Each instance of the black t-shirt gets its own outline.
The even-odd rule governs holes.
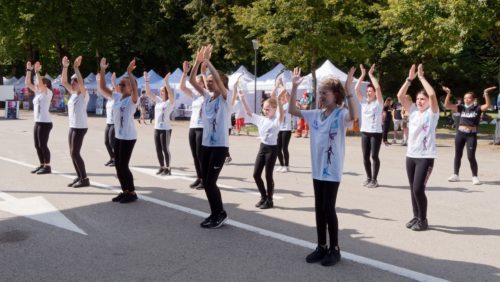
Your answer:
[[[476,127],[479,125],[481,113],[481,106],[479,105],[474,106],[474,105],[471,106],[467,108],[463,105],[457,105],[457,112],[460,113],[460,118],[459,125],[471,126],[475,126]]]
[[[385,113],[385,120],[384,118],[383,122],[388,123],[390,122],[391,118],[391,107],[389,106],[385,106],[384,105],[383,110]]]
[[[402,120],[402,116],[401,114],[402,108],[402,104],[398,102],[396,102],[393,107],[394,109],[394,119],[398,120]]]

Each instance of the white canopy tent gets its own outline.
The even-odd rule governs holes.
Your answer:
[[[3,85],[12,85],[17,84],[15,83],[19,80],[17,78],[13,76],[14,77],[9,78],[5,77],[3,77]]]

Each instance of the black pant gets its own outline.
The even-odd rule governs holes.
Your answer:
[[[84,162],[80,154],[83,142],[84,137],[87,131],[87,128],[70,128],[68,138],[71,158],[76,172],[79,179],[87,178],[87,176]]]
[[[115,155],[115,166],[117,174],[121,187],[123,191],[135,191],[135,188],[133,180],[133,176],[129,168],[129,163],[136,140],[123,140],[117,138],[115,141],[115,145],[114,149]]]
[[[261,142],[259,151],[256,158],[254,168],[253,177],[256,183],[262,198],[268,197],[268,198],[272,199],[274,190],[273,171],[275,164],[277,156],[277,146],[266,145]],[[261,175],[264,168],[265,167],[266,180],[267,188],[267,194]]]
[[[382,137],[382,133],[375,133],[361,132],[361,137],[363,157],[364,165],[367,177],[369,179],[377,180],[377,177],[379,172],[380,166],[379,153],[381,145]],[[372,172],[372,164],[370,160],[370,152],[373,163],[373,175]]]
[[[388,140],[388,136],[390,125],[390,118],[388,121],[383,123],[383,136],[382,138],[383,142],[387,142]]]
[[[194,163],[197,176],[198,180],[202,178],[201,165],[201,150],[202,144],[203,128],[190,128],[189,133],[189,142]]]
[[[327,229],[327,226],[330,240],[330,246],[333,247],[338,246],[338,221],[335,208],[336,204],[337,193],[339,188],[340,182],[324,181],[313,179],[314,192],[315,196],[315,205],[316,225],[318,241],[318,245],[327,245],[326,237]]]
[[[478,174],[478,165],[475,156],[477,145],[477,133],[466,133],[459,131],[457,131],[455,139],[455,147],[454,170],[454,174],[458,175],[460,169],[464,146],[466,145],[467,152],[467,156],[471,167],[472,174],[475,178]]]
[[[220,191],[217,185],[217,180],[225,161],[226,156],[228,152],[228,147],[212,147],[202,146],[202,160],[201,165],[202,175],[202,179],[206,195],[209,202],[210,207],[212,215],[216,215],[223,211],[223,205]]]
[[[431,173],[433,168],[434,159],[424,158],[414,158],[406,157],[406,168],[410,186],[411,190],[411,197],[413,212],[413,216],[422,220],[427,219],[427,199],[425,193],[426,184]]]
[[[170,167],[170,156],[169,145],[170,143],[172,130],[163,130],[155,129],[155,133],[154,138],[157,156],[161,167],[164,167],[166,162],[166,167]]]
[[[105,134],[105,145],[107,150],[111,160],[115,158],[114,154],[115,134],[114,124],[108,124],[106,125]]]
[[[288,148],[292,134],[291,131],[279,131],[278,136],[277,142],[278,150],[278,156],[279,162],[281,166],[289,166],[289,153]]]
[[[34,126],[34,143],[35,147],[39,160],[40,164],[50,164],[50,151],[48,147],[48,141],[51,129],[52,129],[53,125],[51,122],[47,123],[43,122],[36,122]]]

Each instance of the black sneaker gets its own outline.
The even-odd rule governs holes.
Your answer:
[[[120,200],[120,202],[121,204],[133,202],[137,200],[138,199],[137,194],[133,193],[126,193]]]
[[[321,265],[326,266],[332,266],[339,262],[341,258],[341,256],[340,251],[338,247],[330,247],[326,255],[321,261]]]
[[[194,188],[197,190],[204,190],[204,187],[203,182],[199,182],[201,183]]]
[[[115,167],[115,162],[113,159],[110,164],[107,166],[111,167]]]
[[[51,172],[51,167],[49,166],[45,166],[43,167],[35,173],[40,175],[43,174],[50,174]]]
[[[260,204],[260,209],[268,209],[273,208],[273,200],[269,198],[261,205]]]
[[[225,163],[228,164],[232,161],[232,159],[229,155],[227,158],[226,156]]]
[[[171,169],[169,168],[165,168],[161,174],[163,176],[167,175],[171,175]]]
[[[418,219],[417,222],[410,228],[414,231],[424,231],[428,229],[428,224],[427,219],[423,220]]]
[[[78,176],[77,178],[73,179],[73,181],[66,186],[68,187],[73,187],[73,185],[79,181],[79,180]]]
[[[83,178],[85,179],[82,179],[78,181],[71,186],[74,188],[78,188],[90,186],[90,183],[88,178]]]
[[[190,188],[194,188],[200,184],[201,183],[201,179],[197,178],[193,183],[189,185]]]
[[[114,161],[115,160],[111,159],[103,165],[108,166],[109,166],[113,163],[114,165]]]
[[[44,167],[45,166],[41,165],[35,168],[36,169],[29,171],[33,174],[35,174],[36,173]]]
[[[321,261],[327,254],[328,250],[326,247],[320,246],[318,245],[316,249],[313,252],[306,256],[306,262],[309,263],[315,263]]]
[[[201,227],[204,228],[208,228],[209,224],[212,219],[213,216],[211,214],[210,216],[204,219],[200,224]]]
[[[159,175],[163,173],[164,169],[165,168],[160,168],[156,173],[156,175]]]
[[[117,195],[119,196],[117,196],[113,198],[112,197],[112,202],[120,202],[121,200],[125,195],[126,194],[122,192]]]
[[[417,223],[418,219],[418,218],[415,217],[413,218],[408,222],[406,224],[406,228],[407,228],[411,229],[413,225]]]
[[[261,198],[255,205],[255,207],[259,207],[266,201],[266,197],[261,197]]]
[[[369,178],[367,178],[363,183],[362,185],[366,187],[367,185],[371,183],[372,180]]]
[[[208,224],[205,226],[207,227],[203,226],[202,227],[211,229],[215,229],[220,228],[227,219],[227,214],[225,211],[221,211],[218,215],[212,217]]]
[[[375,180],[373,180],[365,186],[368,188],[377,188],[379,186],[377,180],[373,179]]]

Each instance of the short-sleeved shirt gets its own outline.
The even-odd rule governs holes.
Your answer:
[[[322,118],[322,110],[302,110],[301,113],[305,120],[310,126],[310,144],[312,171],[312,178],[318,180],[336,182],[340,182],[342,178],[345,150],[345,142],[346,130],[351,124],[346,122],[347,109],[343,108],[336,108],[324,121]]]
[[[383,108],[383,112],[385,112],[385,119],[382,121],[385,123],[390,123],[391,117],[391,110],[390,106],[384,106]]]
[[[251,115],[250,122],[257,126],[260,140],[263,144],[272,146],[277,145],[277,139],[279,131],[279,120],[276,115],[272,118],[268,118],[254,113]]]
[[[106,123],[109,124],[113,124],[114,126],[113,111],[113,105],[115,101],[120,99],[122,95],[121,93],[114,92],[111,94],[111,98],[107,99],[106,106]]]
[[[439,112],[433,113],[430,107],[423,112],[420,112],[414,104],[410,107],[409,126],[409,134],[407,146],[407,157],[416,158],[437,158],[436,141],[436,129],[439,118]]]
[[[292,129],[292,123],[291,125],[292,120],[292,116],[289,112],[289,105],[290,104],[286,103],[282,105],[282,106],[284,114],[284,118],[282,123],[280,125],[280,131],[291,131]],[[280,117],[279,110],[277,112],[277,116]]]
[[[464,106],[466,105],[460,104],[462,105],[457,105],[457,112],[461,114],[460,115],[459,125],[472,126],[473,126],[477,127],[479,124],[482,111],[480,105],[472,105],[468,107]]]
[[[360,132],[377,133],[382,133],[382,104],[376,100],[371,102],[365,100],[361,102],[361,125]]]
[[[77,92],[71,92],[71,95],[68,101],[68,110],[69,128],[88,128],[87,121],[87,106],[90,99],[88,93],[77,94]]]
[[[133,103],[131,95],[127,97],[121,98],[116,99],[113,105],[113,115],[115,127],[115,138],[123,140],[137,140],[137,133],[135,128],[134,119],[134,115],[137,109],[138,103]]]
[[[190,128],[203,128],[202,111],[202,107],[204,100],[204,96],[193,93],[193,100],[191,106],[191,111],[192,109],[190,120]]]
[[[163,101],[160,97],[156,96],[155,97],[155,129],[162,130],[168,130],[172,129],[170,119],[170,115],[173,109],[171,102],[169,100]]]
[[[401,115],[402,108],[402,104],[400,102],[396,102],[393,107],[394,109],[394,114],[393,118],[396,120],[402,120],[402,113]]]
[[[228,129],[230,124],[230,118],[228,101],[221,95],[211,100],[210,94],[205,90],[205,98],[202,109],[203,113],[202,116],[204,125],[203,130],[202,145],[208,147],[229,147],[229,133]]]
[[[49,112],[51,101],[53,96],[53,92],[49,89],[47,89],[45,94],[41,92],[35,92],[35,95],[33,100],[34,112],[34,121],[37,122],[41,122],[48,123],[52,122],[51,117]]]

